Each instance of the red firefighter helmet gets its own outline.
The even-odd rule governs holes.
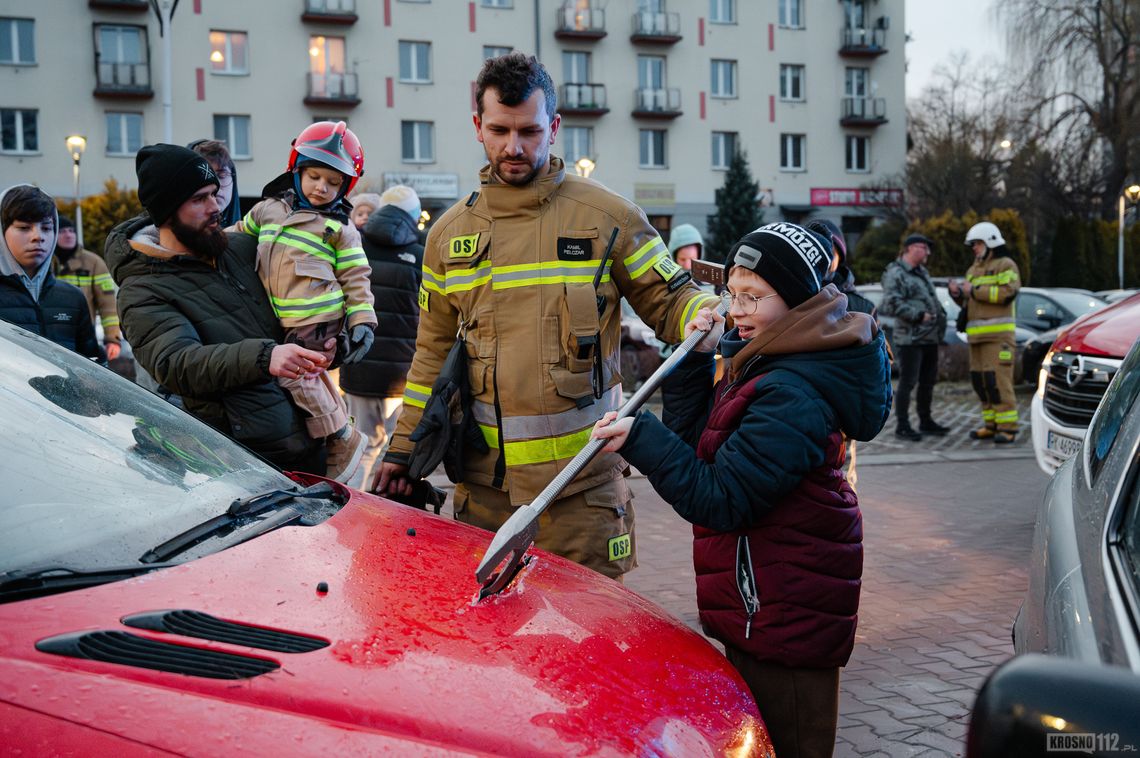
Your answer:
[[[292,143],[293,148],[289,158],[287,170],[293,173],[299,163],[313,161],[329,167],[349,177],[343,196],[350,192],[364,172],[364,153],[359,141],[353,132],[348,129],[345,122],[322,121],[314,123],[304,129]]]

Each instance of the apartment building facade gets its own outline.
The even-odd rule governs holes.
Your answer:
[[[134,187],[134,154],[142,144],[168,140],[181,144],[205,137],[225,139],[236,159],[240,194],[250,202],[284,168],[291,139],[313,119],[346,120],[365,145],[367,170],[359,186],[377,191],[397,182],[413,185],[433,215],[475,189],[484,157],[472,126],[474,79],[483,59],[512,50],[538,55],[557,83],[562,121],[554,151],[572,165],[588,158],[594,178],[641,205],[663,233],[680,222],[704,228],[733,149],[745,149],[768,220],[829,217],[855,236],[902,192],[889,186],[905,164],[904,0],[155,0],[0,0],[0,182],[33,181],[59,197],[73,195],[73,161],[65,142],[69,135],[84,135],[79,194],[99,192],[108,176]],[[173,8],[169,30],[161,20]]]

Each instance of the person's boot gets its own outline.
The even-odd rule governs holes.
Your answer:
[[[331,479],[341,482],[347,482],[358,469],[368,439],[351,424],[347,424],[340,431],[326,438],[327,443],[326,476]]]
[[[990,440],[994,438],[996,433],[995,429],[985,426],[969,432],[970,439],[977,440]]]
[[[996,431],[993,436],[993,442],[997,444],[1010,444],[1014,442],[1016,437],[1016,432],[1004,431]]]
[[[903,427],[901,425],[896,428],[895,435],[898,438],[914,442],[921,441],[923,435],[908,425]]]
[[[918,431],[925,434],[929,434],[937,436],[944,436],[950,432],[950,428],[939,424],[931,418],[920,421]]]

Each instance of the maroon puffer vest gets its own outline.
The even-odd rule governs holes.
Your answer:
[[[840,469],[845,457],[845,442],[838,429],[828,438],[823,465],[806,476],[798,486],[749,528],[726,534],[694,526],[694,561],[700,619],[708,635],[759,658],[791,667],[831,668],[845,665],[851,655],[856,627],[862,568],[862,524],[857,498]],[[698,458],[711,463],[717,450],[738,427],[757,390],[761,376],[729,389],[714,405],[697,449]]]

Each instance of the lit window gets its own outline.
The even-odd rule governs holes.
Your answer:
[[[249,73],[248,56],[248,35],[244,32],[232,32],[211,30],[209,34],[211,50],[210,57],[211,72],[215,74],[232,75],[244,75]]]

